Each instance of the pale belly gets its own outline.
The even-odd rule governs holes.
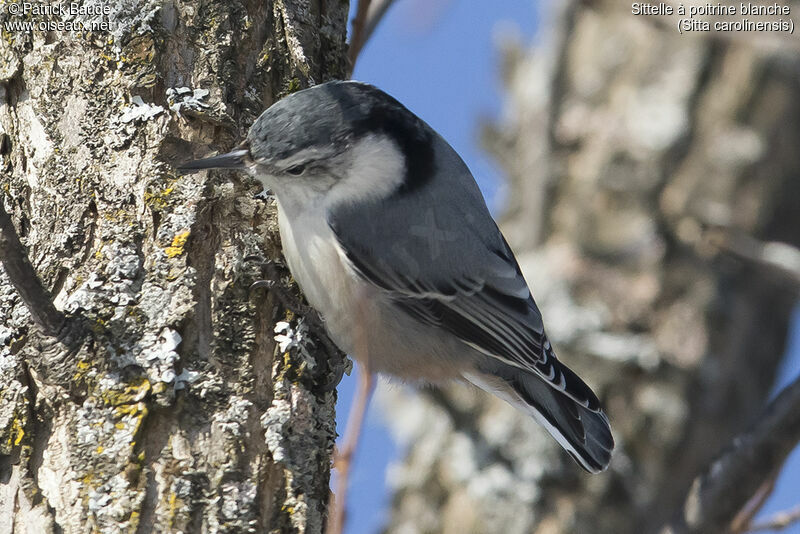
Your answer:
[[[279,223],[284,253],[289,268],[308,301],[321,315],[331,338],[339,348],[369,367],[370,372],[380,372],[405,380],[435,382],[460,377],[474,357],[473,349],[446,332],[423,325],[397,308],[379,288],[364,280],[353,270],[326,223],[305,219],[295,220],[291,225],[279,209]]]

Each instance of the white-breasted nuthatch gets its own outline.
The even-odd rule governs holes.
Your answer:
[[[230,153],[184,164],[181,169],[234,168],[248,171],[276,194],[281,237],[286,262],[309,303],[321,314],[331,339],[345,352],[359,359],[368,357],[368,369],[404,379],[435,383],[451,379],[464,379],[505,400],[540,422],[586,471],[599,472],[607,467],[614,444],[608,421],[595,394],[575,373],[558,361],[546,335],[541,316],[511,250],[489,212],[472,174],[454,149],[427,124],[386,93],[370,85],[352,81],[334,81],[291,94],[268,108],[250,128],[246,141]]]

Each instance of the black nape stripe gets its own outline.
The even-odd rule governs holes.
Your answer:
[[[396,142],[405,159],[406,171],[403,183],[394,194],[401,195],[418,190],[431,180],[435,171],[434,133],[425,123],[394,98],[382,91],[367,84],[343,83],[339,84],[329,84],[326,88],[338,103],[344,120],[349,121],[353,135],[357,138],[374,133],[386,135]]]
[[[357,123],[357,132],[362,134],[378,132],[388,136],[396,142],[405,159],[406,171],[402,185],[397,190],[396,195],[404,195],[419,189],[432,179],[435,171],[435,165],[432,133],[422,121],[406,109],[393,106],[380,106],[373,109],[367,117]]]

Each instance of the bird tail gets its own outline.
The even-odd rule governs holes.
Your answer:
[[[592,473],[597,473],[605,470],[609,463],[614,444],[608,419],[602,410],[593,411],[551,386],[534,373],[495,361],[487,361],[482,364],[477,373],[465,373],[464,378],[478,387],[501,398],[523,412],[530,415],[547,430],[572,457],[586,470]]]

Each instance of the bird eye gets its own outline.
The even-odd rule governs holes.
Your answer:
[[[298,165],[291,167],[286,170],[287,173],[296,176],[298,176],[303,174],[305,170],[305,166],[303,165]]]

